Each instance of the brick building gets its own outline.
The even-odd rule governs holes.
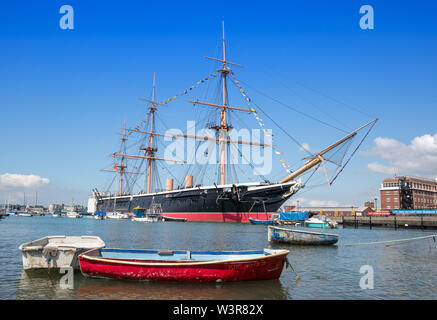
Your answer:
[[[404,209],[408,210],[429,209],[437,209],[437,181],[413,177],[395,177],[393,178],[383,180],[380,190],[381,207],[383,210]]]

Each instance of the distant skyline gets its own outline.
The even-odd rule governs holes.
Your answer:
[[[365,142],[333,186],[323,185],[323,174],[318,175],[319,186],[302,190],[292,198],[292,205],[299,201],[301,206],[335,205],[358,206],[379,196],[378,190],[383,179],[395,175],[409,175],[437,179],[437,92],[435,76],[437,72],[437,36],[436,3],[428,1],[314,1],[238,2],[224,1],[219,4],[201,1],[164,3],[137,1],[121,2],[91,1],[26,1],[3,3],[0,13],[0,107],[2,111],[0,173],[0,202],[22,203],[24,191],[29,204],[34,204],[37,191],[39,204],[76,202],[85,206],[93,188],[102,188],[108,181],[108,174],[99,171],[112,162],[108,155],[118,149],[120,128],[125,119],[128,127],[134,127],[147,111],[138,97],[150,97],[154,71],[156,75],[157,99],[162,101],[180,92],[211,73],[218,66],[204,56],[220,57],[221,22],[225,21],[228,59],[246,66],[234,70],[249,95],[306,148],[316,151],[341,137],[341,131],[312,120],[274,101],[270,97],[345,131],[355,128],[375,117],[380,119]],[[196,111],[181,98],[159,113],[171,128],[185,127],[185,120],[195,120]],[[305,157],[298,146],[272,126],[287,162],[293,163]],[[374,10],[374,30],[360,29],[360,8],[370,4]],[[74,7],[74,30],[62,29],[59,23],[63,14],[58,12],[63,5]],[[244,108],[244,100],[234,93],[231,100]],[[281,174],[280,164],[274,158],[275,175]],[[245,123],[256,126],[249,118]]]

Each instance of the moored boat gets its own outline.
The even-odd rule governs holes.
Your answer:
[[[93,277],[138,280],[194,282],[218,282],[279,279],[289,250],[274,250],[268,249],[252,251],[227,251],[217,252],[213,251],[145,250],[101,249],[93,249],[79,255],[80,268],[83,275]]]
[[[66,216],[69,218],[82,218],[82,214],[80,214],[73,206],[72,208],[68,208],[67,211]]]
[[[151,210],[149,210],[144,208],[138,207],[137,206],[134,210],[134,214],[132,217],[132,221],[145,222],[149,223],[152,222],[157,222],[158,220],[159,214],[151,212],[147,212]]]
[[[250,223],[253,224],[269,225],[273,225],[274,223],[274,221],[270,220],[261,220],[259,219],[249,218]]]
[[[237,171],[244,171],[247,163],[253,168],[258,165],[252,160],[247,160],[245,147],[274,149],[276,155],[282,155],[282,151],[276,150],[277,146],[273,145],[272,134],[259,115],[263,114],[276,123],[264,110],[258,108],[256,103],[248,97],[232,68],[242,66],[227,60],[223,24],[222,58],[207,58],[220,63],[219,68],[195,85],[166,100],[158,101],[155,95],[155,76],[154,74],[151,100],[140,98],[147,103],[147,115],[134,127],[123,126],[120,151],[112,153],[114,163],[103,171],[119,176],[118,190],[109,190],[103,193],[94,188],[88,203],[89,210],[120,211],[128,211],[137,206],[145,208],[159,207],[159,213],[167,217],[184,218],[190,221],[219,222],[249,222],[249,218],[270,217],[289,199],[304,187],[301,175],[312,170],[316,171],[321,165],[333,164],[339,167],[338,174],[342,171],[356,150],[346,157],[353,138],[361,131],[365,137],[363,129],[369,127],[369,133],[378,119],[369,122],[316,153],[305,149],[297,140],[276,124],[286,134],[308,154],[303,163],[295,168],[289,167],[284,158],[278,158],[286,172],[280,179],[258,175],[245,180],[238,176]],[[197,129],[191,126],[180,133],[163,133],[156,124],[161,107],[169,107],[179,96],[192,93],[194,88],[214,78],[217,82],[217,91],[209,95],[205,95],[206,101],[199,101],[196,96],[187,101],[192,104],[204,107],[204,111],[196,111],[204,120],[200,125],[209,133],[196,135]],[[254,117],[258,125],[262,127],[263,135],[255,139],[232,139],[233,135],[238,132],[233,113],[237,114],[237,111]],[[194,143],[190,149],[190,159],[171,156],[164,151],[158,140],[163,138],[168,142],[178,139],[186,139]],[[246,106],[237,107],[229,100],[229,82],[237,87]],[[179,182],[178,188],[174,188],[175,179],[168,177],[165,190],[162,186],[162,176],[158,173],[164,169]],[[181,177],[182,171],[167,167],[167,163],[180,163],[187,166],[186,175]],[[144,161],[147,171],[137,170],[137,161]],[[229,161],[232,154],[237,155],[236,150],[243,161]],[[138,183],[144,173],[145,183]],[[196,153],[200,150],[205,150],[207,145],[209,152]],[[196,155],[203,155],[202,161],[191,161],[200,158]],[[206,111],[209,107],[221,112]],[[334,156],[342,161],[330,159]],[[134,142],[127,145],[128,139]],[[209,171],[215,175],[204,174]],[[329,184],[336,180],[336,175]],[[194,176],[193,172],[202,174]]]
[[[337,228],[338,226],[337,222],[334,221],[322,215],[316,215],[304,221],[304,226],[312,228],[321,228],[325,229],[330,228]]]
[[[95,219],[100,220],[106,219],[106,212],[102,211],[96,211],[93,216]]]
[[[181,222],[186,222],[189,220],[186,218],[178,218],[163,216],[161,216],[162,221],[166,221]]]
[[[49,236],[30,242],[19,245],[19,249],[22,253],[23,269],[57,268],[64,267],[72,267],[78,269],[79,265],[77,258],[79,254],[94,248],[101,248],[105,247],[105,243],[98,237],[94,236]]]
[[[132,217],[132,221],[143,222],[150,223],[158,221],[158,219],[156,218],[146,216],[142,217],[134,217],[136,216]]]
[[[26,211],[16,211],[15,214],[16,216],[27,217],[31,217],[35,216],[30,212]]]
[[[268,241],[271,242],[285,243],[299,245],[330,245],[334,244],[338,242],[338,235],[325,233],[314,232],[303,230],[299,230],[281,227],[269,226],[268,229]]]
[[[124,214],[119,212],[109,212],[106,214],[106,218],[110,219],[114,219],[118,220],[123,219],[128,219],[130,218],[128,214]]]

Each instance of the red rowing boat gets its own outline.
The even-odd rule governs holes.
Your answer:
[[[89,250],[79,256],[80,268],[83,275],[87,276],[119,279],[165,281],[206,282],[219,282],[278,279],[282,272],[289,250],[274,250],[268,249],[253,251],[201,251],[137,250],[115,249],[102,248]]]

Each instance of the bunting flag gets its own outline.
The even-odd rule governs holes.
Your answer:
[[[193,85],[189,88],[174,96],[168,99],[161,102],[161,103],[166,104],[178,98],[178,97],[186,94],[194,88],[204,83],[213,77],[216,77],[217,73],[217,71],[214,72],[205,78],[199,81],[195,84]]]
[[[121,171],[120,170],[116,164],[115,163],[113,168],[117,171]]]
[[[232,79],[238,88],[243,97],[247,102],[253,114],[265,136],[274,136],[270,133],[266,131],[268,130],[264,129],[264,125],[265,126],[262,120],[258,115],[258,113],[253,107],[251,103],[251,99],[249,98],[244,90],[241,86],[239,81],[238,81],[234,75],[234,73],[231,69],[231,68],[227,66],[227,69],[230,71]],[[293,172],[288,168],[290,167],[286,164],[284,159],[280,158],[279,160],[281,161],[283,166],[289,174]],[[276,155],[283,155],[283,152],[276,150],[276,146],[272,146],[273,149]],[[272,141],[273,143],[273,139],[272,137]]]
[[[178,97],[186,94],[194,88],[195,88],[201,84],[204,83],[212,78],[217,76],[217,71],[214,72],[205,78],[199,81],[195,84],[189,88],[174,96],[168,99],[161,102],[163,104],[167,104],[172,101],[173,101],[178,98]],[[134,130],[139,130],[143,125],[145,121],[145,119],[144,119],[140,121],[139,124],[134,127],[136,129]],[[132,134],[132,131],[131,131],[126,135],[129,136]]]

